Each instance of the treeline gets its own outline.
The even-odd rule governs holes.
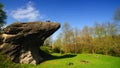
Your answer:
[[[81,30],[77,28],[73,28],[67,23],[64,24],[62,28],[62,31],[54,42],[52,46],[53,50],[56,50],[56,52],[65,53],[98,53],[107,55],[111,55],[120,56],[120,35],[117,24],[116,23],[112,23],[108,22],[106,23],[101,23],[103,24],[95,23],[96,24],[92,27],[85,26],[82,30]]]
[[[120,56],[120,9],[117,9],[116,13],[115,14],[114,19],[113,21],[115,22],[109,22],[101,23],[95,22],[95,23],[92,27],[86,26],[85,25],[82,29],[76,28],[71,27],[71,25],[67,23],[64,23],[63,27],[62,25],[62,30],[60,34],[58,36],[54,42],[51,41],[51,39],[50,37],[47,41],[46,39],[45,45],[51,45],[52,47],[52,52],[65,53],[92,53],[103,54],[107,55]]]

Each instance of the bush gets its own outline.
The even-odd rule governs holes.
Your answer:
[[[120,47],[115,47],[117,48],[113,48],[110,52],[110,53],[112,56],[116,56],[120,57]]]
[[[56,47],[57,48],[52,49],[52,52],[56,53],[60,53],[60,48]]]
[[[45,52],[47,53],[51,53],[51,48],[47,46],[41,46],[40,49]]]

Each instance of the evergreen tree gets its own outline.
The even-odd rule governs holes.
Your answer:
[[[5,24],[5,20],[7,17],[5,11],[3,10],[3,6],[0,2],[0,31],[1,33],[1,29],[4,24]]]

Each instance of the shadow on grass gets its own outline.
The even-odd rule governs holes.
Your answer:
[[[51,59],[58,59],[69,58],[75,57],[77,55],[71,54],[64,54],[66,55],[58,56],[52,56]]]
[[[41,63],[48,60],[61,59],[67,58],[71,58],[76,56],[78,55],[72,54],[67,54],[59,56],[54,56],[50,54],[43,51],[40,52],[42,57],[44,60],[39,63]]]

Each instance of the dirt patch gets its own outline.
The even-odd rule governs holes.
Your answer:
[[[66,65],[71,66],[75,64],[71,62],[70,62]]]
[[[84,60],[80,60],[81,63],[88,64],[89,62],[90,61]]]

